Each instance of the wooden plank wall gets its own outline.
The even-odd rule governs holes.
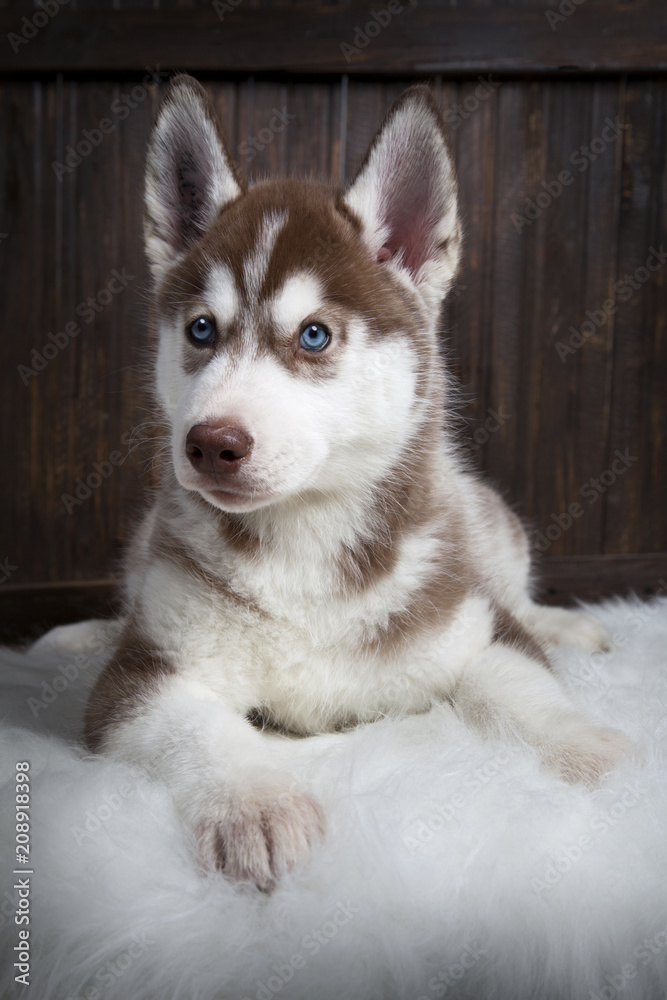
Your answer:
[[[197,73],[216,103],[241,167],[253,178],[272,171],[325,174],[340,182],[350,179],[391,100],[416,79],[428,78],[451,125],[466,237],[465,257],[458,283],[443,315],[443,342],[453,373],[452,415],[470,459],[489,474],[527,519],[552,597],[596,595],[624,589],[660,590],[667,575],[667,515],[665,506],[667,347],[666,326],[667,250],[667,49],[619,43],[602,70],[598,40],[576,50],[587,75],[547,70],[564,52],[547,50],[584,20],[585,5],[555,31],[535,20],[536,4],[514,4],[514,20],[493,3],[405,10],[416,46],[423,35],[433,47],[434,11],[445,9],[451,31],[464,26],[475,60],[441,46],[442,72],[404,72],[388,27],[358,67],[346,64],[339,48],[370,10],[341,5],[327,73],[314,74],[309,63],[288,72],[270,68],[270,49],[279,49],[280,22],[256,20],[263,7],[246,0],[259,42],[248,72],[227,73],[205,65]],[[150,479],[150,430],[146,421],[146,370],[149,365],[149,286],[141,246],[143,156],[159,93],[141,66],[125,69],[126,49],[99,41],[98,17],[117,14],[72,1],[29,44],[0,54],[0,102],[3,139],[0,157],[0,280],[5,313],[0,349],[4,446],[0,454],[0,616],[0,633],[79,616],[88,605],[106,607],[114,567]],[[489,47],[480,7],[512,37],[508,23],[534,32],[535,71]],[[58,61],[73,14],[96,42],[102,70]],[[177,4],[166,50],[179,24],[184,58],[178,65],[156,58],[162,73],[196,63],[194,30]],[[0,30],[9,33],[37,8],[0,5]],[[97,142],[72,170],[57,168],[88,130]],[[649,2],[634,4],[639,41],[650,14],[663,17]],[[283,5],[287,25],[299,10],[319,24],[320,7]],[[264,142],[276,109],[289,115],[288,125]],[[241,7],[224,22],[245,30]],[[189,8],[210,22],[211,4]],[[138,5],[127,4],[118,12],[130,18]],[[46,44],[59,22],[63,38]],[[251,136],[264,148],[248,153]],[[312,30],[301,23],[303,45]],[[469,12],[478,12],[477,35]]]

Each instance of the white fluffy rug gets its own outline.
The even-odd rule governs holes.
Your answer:
[[[165,790],[125,767],[86,756],[77,742],[82,704],[96,668],[67,661],[59,672],[52,657],[0,651],[4,724],[1,731],[3,880],[0,926],[3,964],[0,994],[48,1000],[270,1000],[275,997],[305,1000],[434,1000],[440,996],[484,1000],[657,1000],[667,995],[667,806],[664,757],[667,746],[667,599],[609,602],[596,610],[614,631],[613,653],[592,657],[569,650],[558,655],[558,668],[575,700],[596,718],[624,730],[640,747],[641,763],[628,763],[595,792],[567,785],[540,770],[528,749],[481,742],[444,706],[425,716],[374,724],[343,735],[302,742],[301,772],[319,795],[328,815],[328,836],[309,861],[282,882],[271,896],[198,872]],[[28,760],[31,774],[30,987],[13,984],[19,926],[14,923],[14,764]]]

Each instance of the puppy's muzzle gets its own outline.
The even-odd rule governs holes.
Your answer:
[[[186,439],[186,454],[192,466],[198,473],[209,476],[218,483],[236,474],[252,450],[253,438],[243,429],[232,425],[216,426],[205,424],[198,424],[191,428]]]

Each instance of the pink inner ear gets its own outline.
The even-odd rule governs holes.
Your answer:
[[[387,252],[390,257],[400,255],[402,264],[415,276],[432,251],[432,240],[442,212],[442,203],[432,174],[424,172],[413,177],[403,188],[392,191],[386,209],[385,224],[389,226],[390,233],[381,251]]]
[[[433,241],[445,211],[447,190],[446,173],[447,154],[443,143],[437,141],[437,121],[413,127],[393,136],[393,140],[380,147],[376,184],[379,190],[380,221],[384,237],[378,256],[379,262],[394,258],[415,277],[433,253]]]

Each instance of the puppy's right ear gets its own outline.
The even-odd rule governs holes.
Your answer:
[[[181,75],[174,78],[160,109],[150,138],[147,159],[145,194],[146,217],[144,230],[147,256],[154,276],[159,279],[169,266],[193,245],[209,227],[225,205],[246,191],[230,155],[210,101],[203,87],[190,76]]]

